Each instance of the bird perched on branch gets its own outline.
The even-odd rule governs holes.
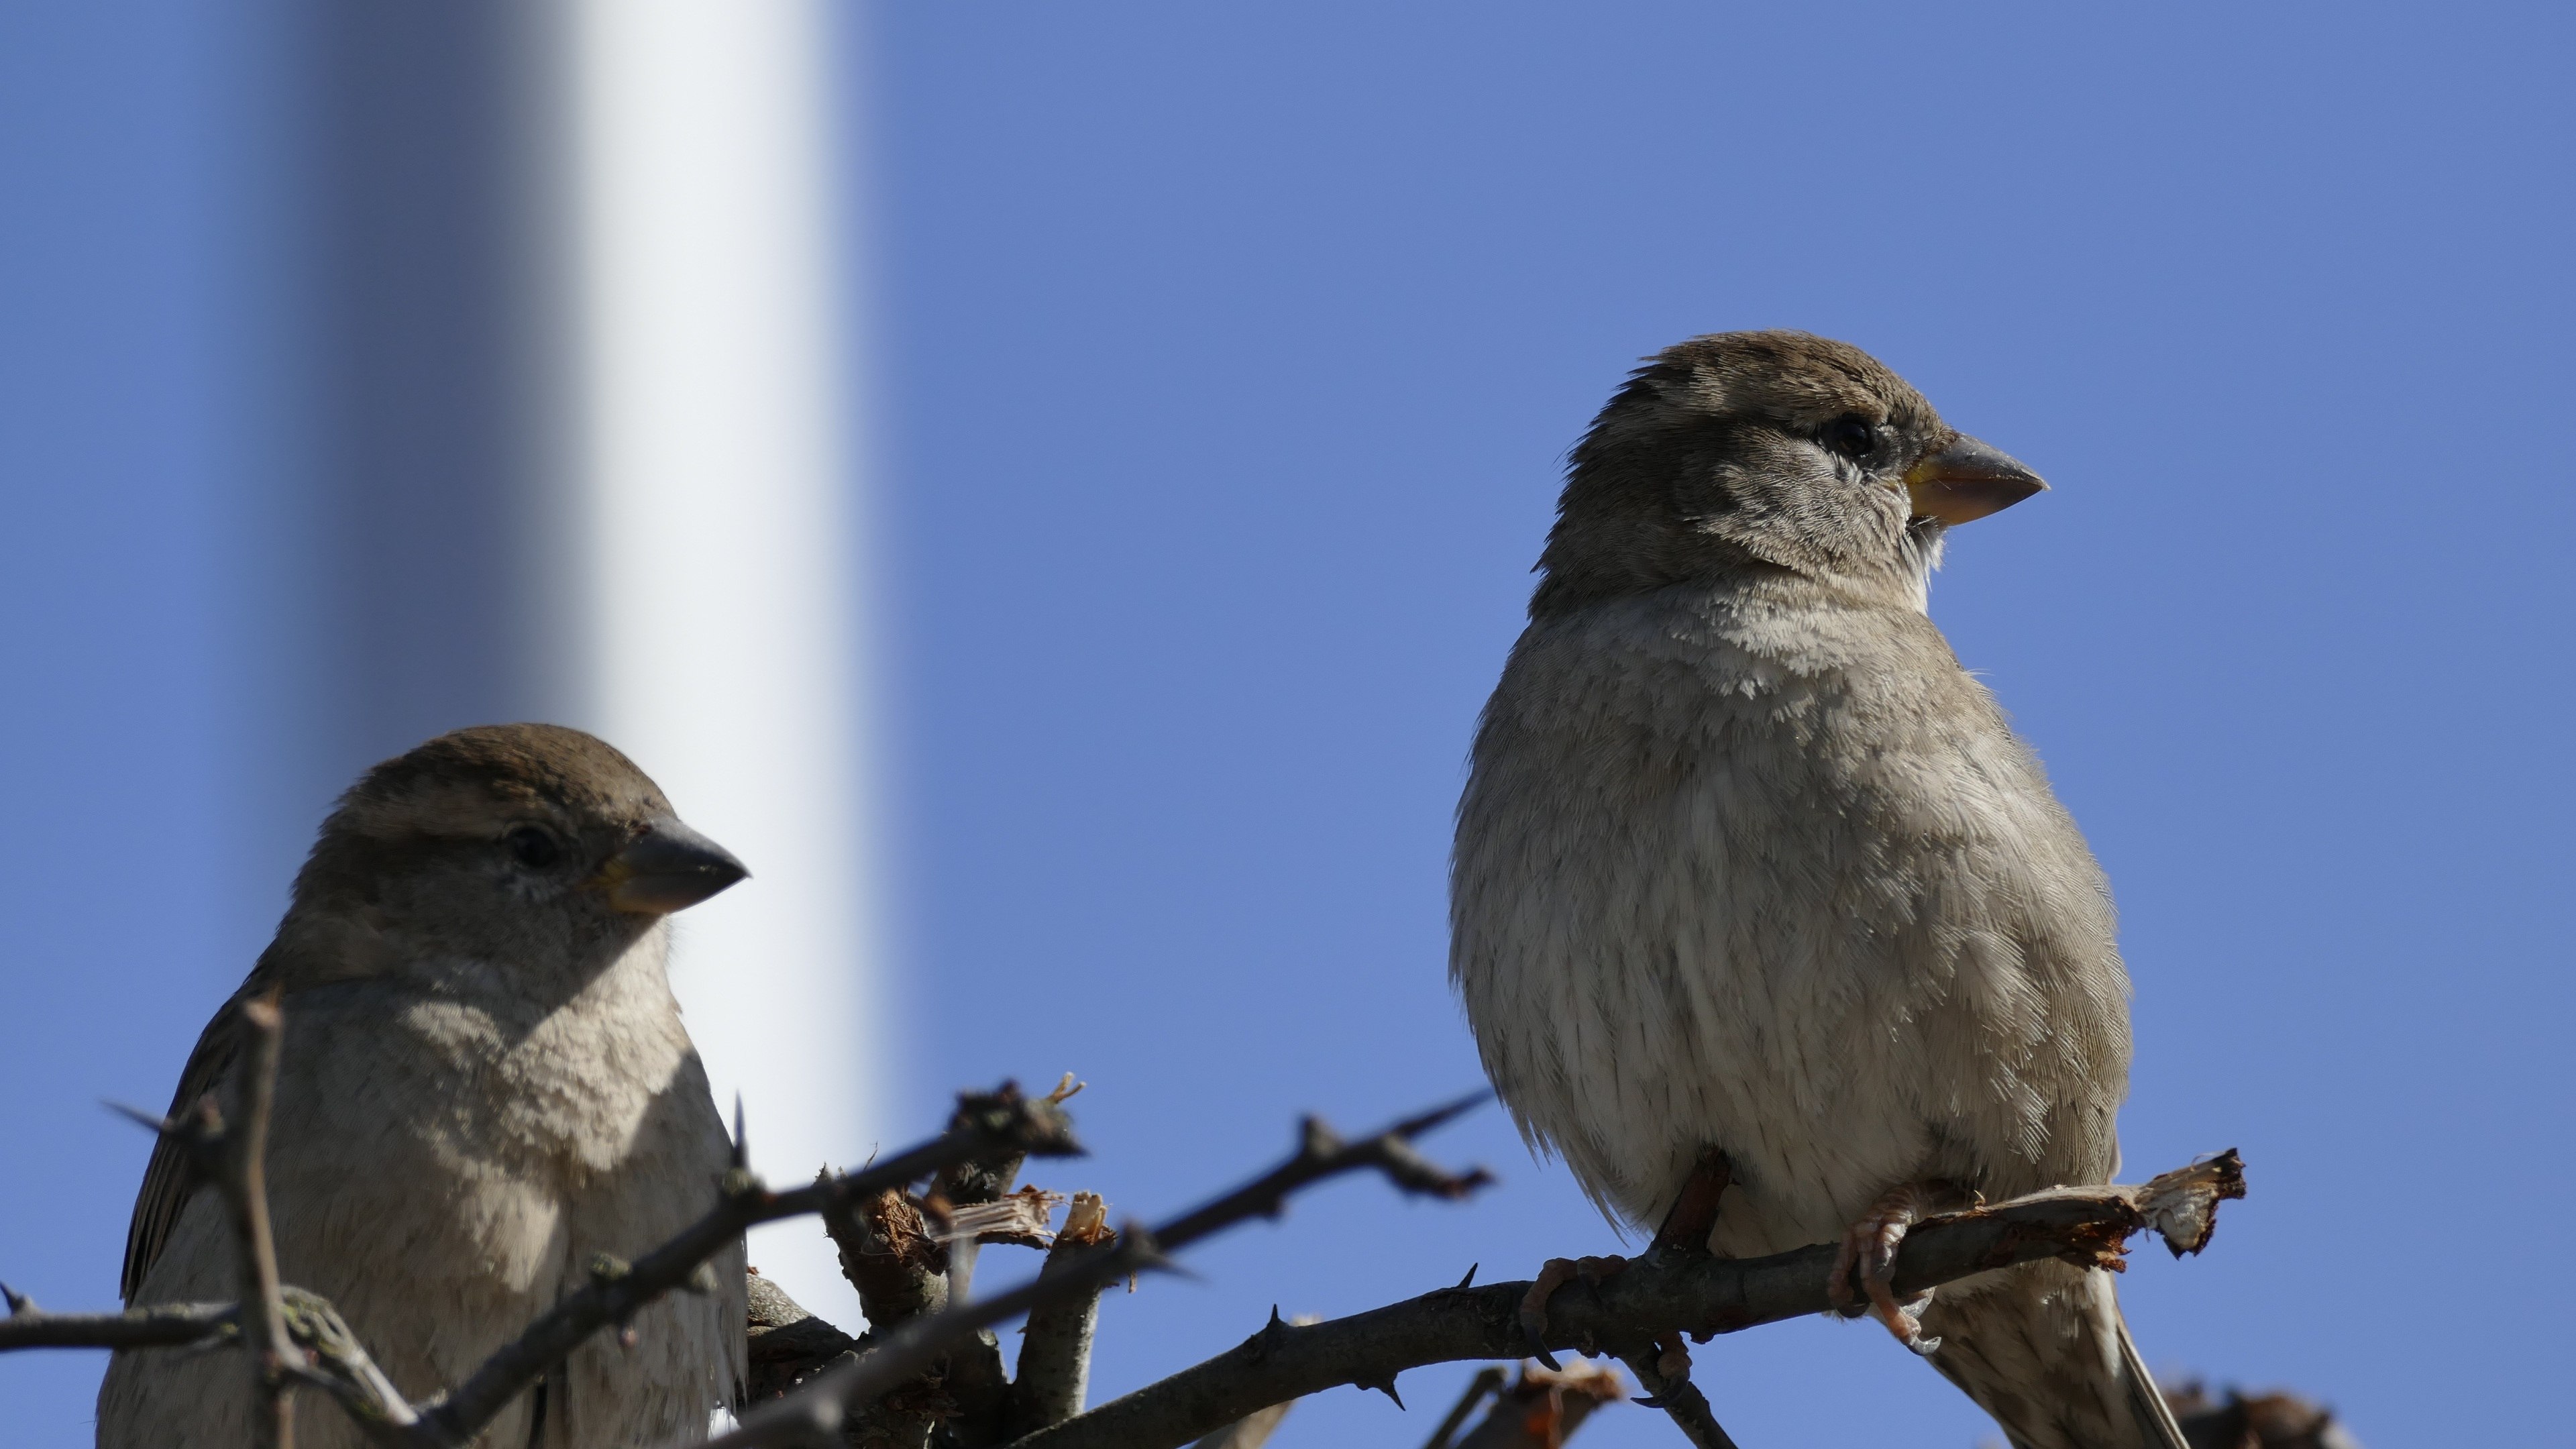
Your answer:
[[[1886,1275],[1908,1222],[1973,1199],[2111,1179],[2130,1054],[2125,977],[2104,877],[2031,752],[1925,614],[1945,530],[2014,505],[2044,485],[2015,460],[1948,427],[1916,389],[1857,348],[1797,332],[1701,336],[1663,351],[1631,376],[1575,449],[1524,632],[1480,721],[1453,856],[1451,969],[1491,1077],[1527,1137],[1562,1158],[1605,1211],[1652,1228],[1679,1199],[1706,1147],[1719,1150],[1732,1179],[1707,1246],[1730,1257],[1842,1242],[1831,1292],[1846,1302],[1855,1265],[1872,1312],[1994,1415],[2019,1449],[2180,1449],[2181,1441],[2128,1340],[2107,1275],[2049,1261],[1961,1281],[1926,1302],[1898,1303]]]
[[[615,749],[582,732],[542,724],[456,730],[374,768],[339,801],[302,870],[275,941],[201,1038],[181,1077],[172,1116],[228,1089],[243,1002],[282,987],[285,1028],[265,1169],[281,1277],[330,1299],[396,1386],[413,1399],[453,1386],[588,1276],[598,1255],[631,1260],[713,1208],[732,1148],[666,979],[667,917],[745,877],[737,859],[681,822],[655,784]],[[744,1376],[744,1273],[740,1246],[715,1261],[713,1294],[669,1296],[635,1318],[630,1346],[597,1337],[498,1420],[481,1443],[606,1449],[698,1437]],[[100,1391],[102,1449],[235,1449],[250,1442],[251,1390],[235,1354],[120,1352]],[[238,1270],[220,1193],[192,1182],[181,1150],[166,1138],[154,1153],[132,1218],[122,1288],[129,1304],[234,1299]],[[367,1443],[336,1410],[301,1415],[304,1449]]]

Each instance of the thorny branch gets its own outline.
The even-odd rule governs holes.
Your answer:
[[[1034,1309],[1024,1327],[1016,1377],[1011,1386],[1010,1435],[1016,1437],[1065,1421],[1080,1412],[1087,1389],[1089,1364],[1098,1311],[1098,1294],[1081,1293],[1047,1302]],[[1104,1201],[1093,1193],[1077,1193],[1040,1274],[1064,1272],[1084,1252],[1111,1242],[1116,1234],[1107,1226]]]
[[[1155,1239],[1165,1251],[1174,1251],[1252,1216],[1278,1217],[1289,1195],[1314,1182],[1359,1169],[1374,1167],[1405,1193],[1459,1200],[1494,1181],[1482,1167],[1454,1176],[1427,1160],[1411,1145],[1412,1141],[1490,1099],[1490,1092],[1479,1091],[1410,1118],[1358,1143],[1345,1143],[1320,1119],[1309,1116],[1302,1121],[1299,1150],[1273,1171],[1158,1228]]]
[[[837,1205],[823,1214],[824,1229],[836,1245],[843,1274],[859,1295],[863,1311],[876,1336],[965,1299],[975,1246],[986,1226],[1015,1241],[1044,1228],[1047,1193],[1010,1194],[1025,1154],[1007,1147],[942,1167],[926,1195],[901,1184]],[[848,1437],[894,1449],[923,1449],[943,1423],[957,1444],[979,1446],[1001,1439],[1009,1385],[996,1339],[980,1332],[955,1344],[923,1377],[865,1407]],[[963,1094],[952,1128],[993,1106],[986,1096]],[[1061,1087],[1045,1101],[1059,1104],[1070,1091]]]
[[[228,1303],[169,1304],[133,1308],[114,1313],[49,1313],[22,1295],[7,1291],[12,1316],[0,1322],[0,1351],[40,1348],[94,1348],[129,1349],[185,1347],[232,1336],[236,1329],[235,1305]]]
[[[559,1302],[452,1392],[420,1404],[407,1403],[376,1368],[327,1302],[295,1288],[281,1288],[274,1312],[291,1347],[282,1376],[325,1387],[379,1443],[422,1449],[460,1449],[516,1397],[603,1327],[622,1324],[665,1293],[701,1281],[704,1266],[752,1225],[837,1208],[860,1197],[927,1177],[956,1163],[990,1153],[1067,1155],[1081,1151],[1063,1114],[1048,1099],[1027,1100],[1007,1086],[943,1135],[857,1172],[785,1193],[768,1191],[737,1161],[715,1210],[632,1265],[604,1260],[595,1265],[591,1284]],[[0,1323],[0,1350],[39,1347],[165,1348],[239,1336],[238,1315],[232,1304],[144,1307],[117,1314],[48,1314],[11,1292],[12,1317]],[[221,1144],[223,1126],[208,1104],[186,1123],[152,1124],[175,1134],[211,1169],[220,1166],[206,1154]],[[268,1097],[264,1089],[245,1100],[263,1111]],[[265,1047],[271,1082],[276,1054]]]
[[[265,1189],[265,1147],[283,1035],[279,990],[244,1002],[239,1014],[245,1042],[234,1077],[231,1120],[211,1092],[176,1119],[159,1119],[128,1109],[130,1116],[182,1147],[193,1174],[217,1187],[234,1241],[240,1302],[253,1307],[252,1331],[245,1339],[238,1318],[227,1305],[224,1328],[249,1351],[245,1356],[253,1392],[255,1443],[262,1449],[292,1449],[294,1438],[290,1389],[307,1365],[291,1334],[277,1267]],[[30,1331],[62,1331],[68,1325],[33,1311],[21,1296],[11,1292],[12,1324]],[[140,1325],[130,1315],[82,1315],[124,1337]]]
[[[1445,1289],[1354,1316],[1301,1328],[1274,1320],[1235,1349],[1014,1445],[1012,1449],[1171,1449],[1258,1408],[1344,1384],[1388,1386],[1399,1371],[1446,1361],[1517,1358],[1538,1348],[1634,1352],[1672,1329],[1700,1338],[1830,1310],[1824,1287],[1836,1250],[1824,1245],[1760,1259],[1645,1262],[1582,1290],[1571,1284],[1550,1303],[1546,1343],[1531,1344],[1516,1312],[1527,1282]],[[2217,1201],[2244,1195],[2241,1163],[2232,1152],[2136,1186],[2069,1188],[1926,1220],[1908,1234],[1895,1269],[1895,1291],[1906,1295],[1981,1271],[2047,1258],[2118,1270],[2128,1237],[2151,1227],[2179,1254],[2198,1251],[2208,1240]]]
[[[1358,1143],[1346,1143],[1315,1118],[1303,1123],[1299,1149],[1274,1170],[1154,1230],[1130,1224],[1107,1243],[1085,1250],[1017,1289],[988,1300],[957,1304],[903,1324],[877,1340],[869,1352],[828,1370],[785,1398],[751,1409],[733,1431],[710,1442],[708,1449],[772,1449],[821,1441],[841,1428],[853,1406],[865,1404],[928,1369],[950,1345],[1047,1303],[1095,1293],[1111,1282],[1169,1263],[1166,1255],[1257,1216],[1278,1216],[1290,1194],[1313,1183],[1354,1171],[1373,1168],[1404,1192],[1456,1199],[1492,1180],[1482,1169],[1453,1175],[1432,1164],[1411,1146],[1411,1139],[1445,1123],[1486,1098],[1482,1092],[1402,1122]],[[1238,1413],[1202,1427],[1214,1429]]]
[[[1401,1370],[1457,1359],[1513,1359],[1555,1347],[1622,1356],[1668,1398],[1690,1389],[1678,1333],[1701,1338],[1825,1310],[1830,1245],[1748,1261],[1657,1253],[1603,1282],[1567,1287],[1548,1304],[1544,1341],[1533,1341],[1519,1312],[1529,1284],[1460,1285],[1331,1323],[1271,1323],[1235,1350],[1085,1414],[1078,1414],[1092,1304],[1108,1283],[1169,1262],[1166,1255],[1254,1217],[1278,1215],[1293,1192],[1341,1173],[1375,1169],[1404,1191],[1458,1199],[1491,1180],[1481,1169],[1452,1175],[1423,1158],[1411,1141],[1485,1099],[1482,1092],[1350,1143],[1310,1117],[1294,1154],[1271,1171],[1153,1230],[1071,1217],[1039,1276],[983,1302],[952,1300],[854,1341],[810,1318],[786,1324],[769,1384],[802,1383],[751,1410],[712,1449],[764,1449],[819,1441],[989,1328],[1028,1312],[1032,1340],[1008,1397],[1013,1449],[1173,1449],[1204,1433],[1254,1422],[1299,1396],[1346,1383],[1393,1392]],[[1005,1202],[1021,1156],[1079,1152],[1055,1098],[1027,1101],[1006,1085],[1002,1093],[967,1099],[949,1133],[861,1171],[780,1194],[761,1187],[738,1158],[715,1211],[632,1265],[602,1261],[590,1286],[564,1299],[454,1391],[415,1406],[392,1388],[326,1301],[261,1276],[255,1253],[244,1276],[260,1318],[246,1346],[281,1365],[275,1380],[322,1386],[382,1445],[460,1449],[498,1412],[600,1328],[622,1324],[665,1292],[702,1283],[704,1266],[751,1225],[812,1212],[843,1219],[887,1193],[930,1210],[938,1246],[964,1239],[1040,1242],[1043,1229],[1001,1224],[1003,1216],[1043,1223],[1043,1194],[1014,1209]],[[1895,1290],[1907,1294],[1980,1271],[2050,1257],[2117,1270],[2129,1236],[2153,1228],[2180,1255],[2206,1245],[2218,1200],[2244,1195],[2241,1165],[2232,1152],[2135,1187],[2065,1189],[1924,1221],[1910,1232],[1895,1269]],[[0,1349],[75,1346],[133,1349],[244,1341],[240,1311],[230,1304],[161,1305],[114,1314],[49,1314],[2,1286],[12,1316],[0,1322]],[[960,1226],[942,1192],[918,1199],[905,1189],[933,1179],[994,1206],[994,1228]],[[207,1102],[189,1122],[160,1124],[196,1152],[237,1145]],[[265,1121],[257,1038],[242,1086],[241,1122]],[[259,1188],[255,1174],[226,1190],[247,1205]],[[1464,1405],[1434,1442],[1456,1436],[1471,1405]],[[237,1228],[250,1244],[260,1218],[245,1214]],[[1456,1445],[1488,1443],[1483,1427]]]
[[[464,1445],[512,1400],[601,1328],[623,1322],[667,1292],[690,1284],[710,1260],[754,1225],[805,1214],[839,1210],[850,1203],[997,1149],[1040,1155],[1073,1155],[1082,1151],[1064,1115],[1045,1099],[1030,1101],[1007,1085],[939,1138],[853,1173],[783,1193],[771,1192],[747,1171],[740,1141],[717,1208],[681,1234],[630,1265],[605,1262],[595,1266],[591,1285],[560,1302],[514,1342],[494,1354],[459,1388],[422,1414],[427,1433],[415,1441],[442,1449]]]
[[[265,1150],[283,1038],[282,987],[272,987],[264,996],[244,1002],[240,1013],[248,1047],[241,1061],[234,1121],[229,1131],[222,1129],[210,1101],[201,1105],[201,1120],[221,1143],[218,1181],[236,1237],[241,1303],[257,1312],[247,1346],[258,1410],[256,1429],[259,1445],[291,1449],[294,1441],[290,1380],[304,1360],[288,1329],[265,1189]]]

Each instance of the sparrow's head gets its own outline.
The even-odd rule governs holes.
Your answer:
[[[720,892],[749,874],[733,855],[681,822],[658,787],[621,753],[587,733],[552,725],[519,724],[458,729],[374,767],[340,799],[297,882],[291,921],[319,932],[324,974],[369,974],[368,952],[354,936],[401,941],[400,954],[434,953],[491,962],[579,962],[632,943],[661,918]]]
[[[2011,506],[2046,486],[2023,464],[1945,425],[1930,404],[1904,380],[1856,347],[1795,331],[1712,334],[1676,344],[1650,359],[1604,408],[1574,452],[1531,610],[1540,615],[1741,569],[1779,569],[1866,589],[1884,586],[1919,592],[1945,529]]]

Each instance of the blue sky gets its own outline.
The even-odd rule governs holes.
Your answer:
[[[2331,1399],[2372,1444],[2564,1436],[2547,1294],[2448,1261],[2505,1257],[2566,1197],[2570,650],[2568,20],[2540,7],[1815,8],[1318,4],[879,6],[850,34],[870,357],[906,1072],[924,1126],[951,1083],[1079,1070],[1095,1162],[1043,1178],[1154,1215],[1265,1162],[1308,1107],[1356,1129],[1475,1083],[1475,1058],[1442,978],[1444,848],[1470,722],[1516,629],[1564,448],[1637,355],[1703,330],[1796,325],[1871,348],[1965,428],[2035,465],[2056,491],[1956,536],[1932,612],[2030,735],[2114,878],[2137,992],[2138,1070],[2122,1133],[2137,1173],[2236,1145],[2254,1183],[2201,1260],[2141,1254],[2123,1289],[2150,1362]],[[256,48],[195,8],[32,6],[0,20],[0,454],[11,502],[0,655],[18,703],[0,722],[14,827],[0,842],[11,949],[0,1274],[56,1306],[106,1302],[141,1150],[94,1102],[161,1099],[189,1038],[259,942],[222,879],[228,694],[258,642],[234,631],[244,416],[261,367],[242,258],[259,187]],[[1374,1184],[1342,1184],[1106,1306],[1098,1390],[1111,1393],[1238,1341],[1270,1308],[1333,1314],[1612,1242],[1561,1171],[1533,1164],[1492,1113],[1438,1144],[1505,1177],[1473,1206],[1397,1204]],[[1987,1430],[1962,1400],[1872,1330],[1807,1322],[1701,1348],[1699,1379],[1745,1444],[1969,1444]],[[1411,1415],[1349,1389],[1302,1406],[1277,1444],[1417,1444],[1464,1370],[1406,1376]],[[80,1442],[94,1361],[0,1362],[24,1443]],[[1601,1417],[1578,1443],[1669,1443],[1651,1414]]]

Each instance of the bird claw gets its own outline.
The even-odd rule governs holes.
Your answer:
[[[1577,1259],[1547,1259],[1517,1309],[1517,1319],[1532,1349],[1532,1356],[1553,1372],[1563,1369],[1545,1343],[1550,1324],[1546,1304],[1557,1290],[1576,1278],[1593,1287],[1627,1267],[1626,1258],[1610,1255]]]
[[[1693,1362],[1679,1330],[1668,1330],[1656,1338],[1654,1366],[1668,1388],[1688,1381]]]
[[[1936,1189],[1927,1184],[1905,1184],[1885,1193],[1843,1236],[1827,1287],[1828,1300],[1846,1317],[1871,1312],[1907,1350],[1927,1357],[1939,1348],[1941,1340],[1923,1335],[1919,1319],[1933,1297],[1929,1289],[1901,1300],[1893,1293],[1892,1275],[1897,1253],[1909,1228],[1932,1209]],[[1855,1270],[1868,1301],[1865,1307],[1856,1303],[1852,1282]]]

